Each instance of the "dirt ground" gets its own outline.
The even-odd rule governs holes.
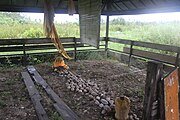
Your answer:
[[[0,119],[3,120],[36,120],[36,115],[32,104],[29,98],[28,93],[22,80],[21,79],[20,72],[21,72],[23,68],[21,67],[14,67],[12,68],[0,68]]]
[[[131,111],[141,118],[142,114],[142,110],[143,104],[142,106],[144,91],[143,93],[146,75],[146,70],[142,70],[132,67],[129,68],[128,66],[120,63],[116,61],[104,61],[100,60],[102,61],[85,61],[69,62],[68,64],[70,67],[70,71],[71,71],[77,74],[82,78],[85,80],[89,80],[94,82],[97,83],[102,93],[106,92],[106,96],[108,96],[114,99],[118,96],[123,95],[125,95],[129,97],[131,101]],[[101,111],[100,107],[95,104],[88,96],[82,95],[78,93],[70,91],[71,90],[67,89],[65,84],[67,80],[52,71],[52,69],[48,66],[44,64],[45,65],[37,65],[36,67],[37,69],[43,77],[50,85],[55,91],[79,117],[83,120],[91,120],[110,119],[108,120],[114,119],[114,114],[106,115],[105,116],[101,115]]]
[[[104,60],[83,60],[85,61],[69,62],[68,63],[70,70],[75,73],[85,80],[89,80],[92,81],[98,85],[100,89],[100,91],[113,99],[118,96],[125,95],[129,97],[131,101],[131,112],[135,114],[141,119],[142,114],[144,87],[146,75],[146,69],[138,69],[134,67],[129,67],[116,61]],[[24,119],[32,120],[37,119],[33,106],[29,98],[28,93],[22,80],[21,81],[20,72],[24,69],[20,68],[10,69],[1,69],[0,76],[0,118],[4,120],[8,119],[13,120],[17,120]],[[68,81],[62,76],[60,76],[51,69],[51,64],[47,63],[42,64],[34,65],[37,70],[52,88],[64,101],[82,120],[114,120],[114,113],[106,115],[101,115],[101,108],[95,104],[93,100],[88,97],[88,96],[80,94],[76,92],[73,92],[68,89],[65,84]],[[47,113],[52,113],[51,103],[47,97],[45,93],[40,90],[43,97],[45,99],[47,98],[43,104],[46,109]],[[56,117],[51,117],[51,119],[56,119]]]

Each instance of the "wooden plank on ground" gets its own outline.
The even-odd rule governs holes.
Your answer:
[[[40,75],[33,66],[28,66],[27,69],[28,71],[36,82],[38,84],[42,86],[45,90],[49,96],[54,102],[55,100],[54,106],[58,112],[64,120],[79,120],[78,116],[66,105],[63,101],[52,89]]]
[[[22,75],[24,81],[29,93],[31,99],[34,106],[39,120],[49,120],[49,119],[41,103],[40,104],[41,98],[41,97],[37,89],[36,89],[34,84],[30,76],[27,72],[21,72],[21,76]]]
[[[168,55],[165,55],[157,53],[146,51],[135,49],[133,49],[132,52],[133,55],[146,58],[154,60],[161,61],[167,63],[169,63],[175,65],[176,63],[176,57]],[[124,47],[123,52],[128,53],[129,55],[130,51],[130,48]]]

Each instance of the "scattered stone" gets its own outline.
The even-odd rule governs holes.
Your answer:
[[[104,99],[99,100],[103,103],[101,104],[107,105],[109,103]]]
[[[95,98],[91,95],[88,96],[93,99]]]
[[[71,91],[74,91],[74,88],[71,88]]]
[[[96,92],[92,91],[91,93],[93,96],[97,96],[98,94]]]
[[[110,97],[108,97],[105,99],[109,102],[111,100]]]
[[[96,105],[99,105],[100,103],[97,99],[95,102]]]
[[[103,109],[101,112],[102,115],[103,113],[103,116],[106,112],[107,111]]]
[[[105,105],[104,107],[104,111],[105,110],[109,112],[111,111],[111,108],[107,105]]]
[[[100,100],[100,97],[98,96],[95,98],[98,100]]]
[[[99,107],[103,108],[105,106],[102,104],[103,103],[99,104]]]

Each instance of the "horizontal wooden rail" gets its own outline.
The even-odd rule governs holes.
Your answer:
[[[0,45],[14,45],[25,44],[23,43],[28,44],[39,44],[48,43],[52,43],[51,39],[49,38],[23,38],[19,39],[0,39]],[[60,38],[61,42],[63,43],[74,42],[73,37],[62,37],[64,38]],[[75,39],[77,40],[75,41],[80,42],[80,39],[78,38]]]
[[[131,42],[133,42],[133,46],[136,46],[150,48],[160,50],[166,51],[173,52],[177,53],[178,51],[180,54],[180,47],[168,45],[164,45],[155,43],[144,42],[140,41],[126,40],[124,39],[112,38],[110,36],[109,41],[118,43],[131,45]]]
[[[139,41],[129,40],[114,38],[109,37],[108,40],[108,41],[116,43],[124,44],[132,46],[129,48],[126,47],[122,50],[124,51],[119,51],[115,50],[112,48],[107,48],[110,50],[118,52],[122,52],[128,54],[129,54],[129,64],[130,66],[131,55],[132,55],[143,58],[150,59],[154,60],[159,61],[170,64],[177,66],[180,66],[180,56],[179,58],[180,51],[180,47],[176,46],[167,45],[152,43]],[[176,57],[172,55],[166,55],[159,53],[152,52],[150,51],[145,51],[132,48],[135,47],[141,47],[154,49],[156,50],[160,50],[164,51],[171,52],[174,54],[176,54]]]
[[[58,52],[52,42],[50,38],[21,38],[19,39],[0,39],[0,58],[13,57],[17,58],[21,57],[23,59],[23,63],[26,64],[27,59],[29,55],[37,55],[50,54],[54,54]],[[64,38],[60,38],[60,40],[64,47],[68,53],[73,53],[71,57],[74,57],[74,60],[76,60],[77,52],[83,51],[87,51],[101,50],[94,47],[86,44],[81,43],[81,42],[80,38],[70,37],[62,37]],[[103,48],[103,46],[106,46],[102,43],[101,42],[100,48]],[[100,41],[104,41],[104,37],[102,37],[101,36]]]
[[[176,57],[168,55],[161,54],[147,51],[140,50],[136,49],[132,49],[132,55],[138,56],[141,57],[150,59],[155,60],[157,60],[165,63],[174,64],[176,63]],[[124,47],[123,52],[128,53],[129,55],[130,51],[130,48]],[[179,60],[180,62],[180,59]]]
[[[53,44],[49,45],[51,44],[44,45],[40,44],[39,45],[35,44],[37,45],[26,45],[25,48],[26,51],[35,50],[41,50],[52,49],[56,49]],[[23,49],[24,49],[22,45],[20,46],[12,46],[4,47],[0,47],[0,52],[6,52],[19,51],[23,51]],[[74,48],[74,44],[63,44],[64,48]],[[83,47],[84,45],[80,43],[76,43],[78,44],[75,46],[79,47]]]

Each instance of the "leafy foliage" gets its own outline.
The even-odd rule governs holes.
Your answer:
[[[172,22],[147,23],[139,22],[130,22],[126,21],[122,18],[118,18],[111,21],[110,20],[109,36],[112,37],[126,39],[137,40],[155,43],[172,45],[179,46],[180,46],[180,22],[176,21]],[[45,37],[43,34],[43,26],[41,22],[36,21],[32,21],[28,18],[26,18],[18,13],[0,13],[0,37],[3,38],[27,38],[34,37],[38,38],[41,37]],[[78,23],[67,22],[65,23],[55,23],[56,25],[57,30],[60,37],[78,37],[80,36],[79,25]],[[105,36],[105,32],[106,28],[105,23],[102,19],[101,29],[100,34],[101,32],[101,37]],[[114,43],[109,46],[116,47]],[[119,47],[118,45],[117,48]]]

